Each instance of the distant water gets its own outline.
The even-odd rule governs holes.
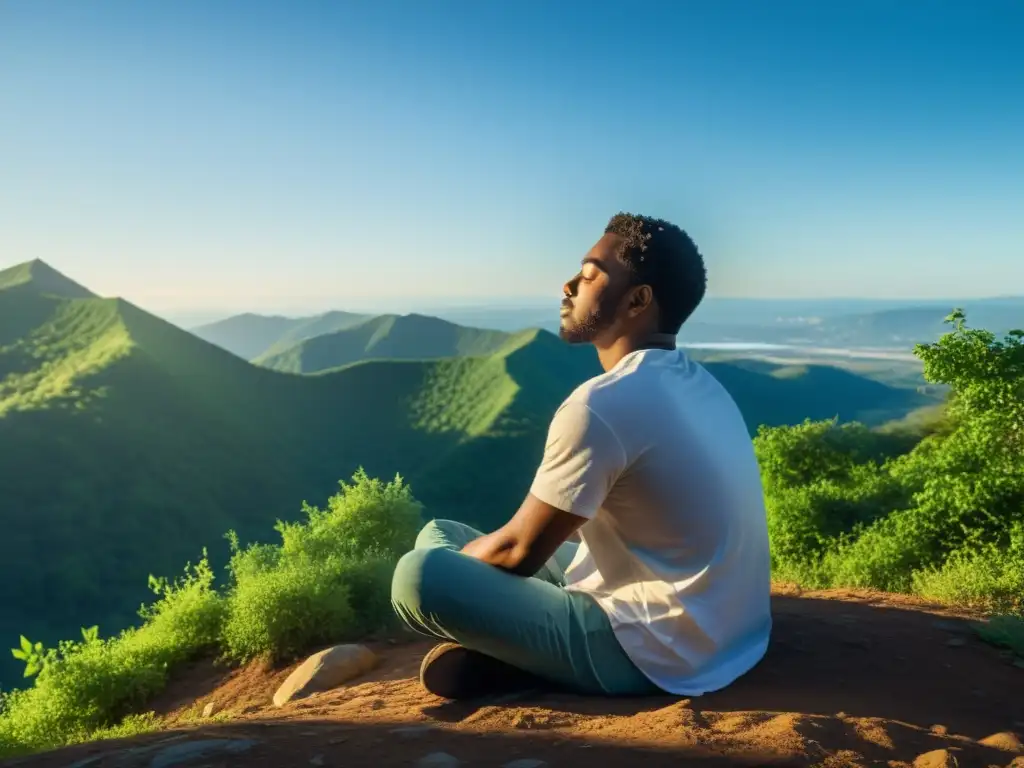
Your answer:
[[[686,348],[737,351],[774,351],[800,349],[793,345],[753,342],[700,342],[698,343],[681,343],[679,346]]]
[[[728,351],[736,352],[791,353],[798,357],[818,358],[823,357],[858,358],[872,360],[917,361],[915,355],[907,350],[898,348],[839,348],[753,342],[695,342],[678,344],[682,348]],[[791,357],[786,355],[787,360]]]

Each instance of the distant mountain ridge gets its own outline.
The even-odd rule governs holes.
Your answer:
[[[380,315],[336,331],[314,336],[290,345],[278,343],[265,353],[255,358],[253,362],[264,367],[295,373],[313,373],[368,359],[427,359],[490,354],[500,349],[513,337],[512,333],[464,327],[437,318],[416,314],[403,315]]]
[[[271,355],[282,351],[295,343],[320,335],[343,329],[370,319],[370,315],[338,311],[331,311],[319,315],[297,318],[274,315],[268,316],[249,313],[238,315],[191,329],[193,334],[227,350],[244,359],[251,360],[263,355]]]

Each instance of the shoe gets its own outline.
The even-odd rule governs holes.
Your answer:
[[[539,681],[535,676],[487,655],[468,649],[456,643],[443,643],[436,646],[425,655],[420,668],[420,682],[426,690],[433,694],[446,699],[462,699],[475,698],[491,694],[502,694],[537,687]]]

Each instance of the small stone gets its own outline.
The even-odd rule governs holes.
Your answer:
[[[273,700],[274,704],[279,707],[290,701],[302,698],[337,687],[351,679],[372,669],[378,662],[378,657],[366,646],[355,644],[347,644],[332,647],[311,656],[290,674],[274,695]]]
[[[309,764],[313,766],[320,767],[324,766],[325,763],[323,754],[317,754],[309,760]]]
[[[915,759],[913,763],[913,768],[958,768],[958,762],[954,756],[946,749],[938,749],[922,754]]]
[[[329,740],[328,743],[330,745],[334,745],[343,743],[348,741],[348,737],[337,737]]]
[[[217,709],[216,705],[212,702],[205,705],[202,711],[202,717],[207,718],[212,717],[216,713]]]
[[[511,761],[503,765],[502,768],[541,768],[547,765],[546,762],[538,759],[526,758]]]
[[[436,752],[427,755],[420,759],[417,763],[418,768],[456,768],[462,763],[459,759],[449,754],[442,752]]]
[[[932,626],[943,631],[954,632],[967,632],[965,625],[949,620],[940,619],[932,622]]]
[[[952,647],[960,647],[966,645],[967,641],[961,637],[954,637],[946,641],[946,645]]]
[[[1011,752],[1020,752],[1024,751],[1024,747],[1018,737],[1013,733],[1008,731],[1004,731],[989,736],[980,740],[979,743],[986,746]]]

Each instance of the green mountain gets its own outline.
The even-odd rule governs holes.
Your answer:
[[[313,373],[368,359],[419,359],[487,355],[501,348],[513,335],[509,333],[465,327],[437,318],[416,314],[377,316],[340,330],[320,335],[283,347],[277,343],[270,351],[252,360],[256,364],[276,370],[294,373]]]
[[[0,642],[16,643],[19,632],[49,645],[97,622],[104,635],[132,622],[137,605],[147,597],[146,575],[174,575],[206,545],[217,563],[226,562],[225,531],[235,528],[243,541],[272,536],[271,522],[298,517],[303,499],[319,504],[361,465],[373,477],[405,476],[431,516],[451,516],[488,529],[508,519],[526,492],[542,450],[548,422],[557,405],[577,384],[600,371],[592,348],[570,346],[540,329],[492,336],[460,332],[449,350],[490,353],[431,360],[374,360],[300,377],[259,367],[119,299],[99,298],[44,265],[33,264],[0,273],[0,505],[4,534],[0,539],[0,576],[10,587],[0,619]],[[723,363],[708,365],[736,398],[753,431],[759,423],[783,424],[813,418],[863,419],[878,410],[898,416],[921,404],[920,396],[841,371],[813,366],[800,370]],[[5,655],[0,680],[11,680],[19,665]]]
[[[69,298],[93,298],[95,295],[87,289],[71,280],[55,270],[43,261],[36,259],[0,271],[0,289],[9,293],[23,292]]]
[[[253,314],[242,314],[192,329],[192,333],[247,360],[281,351],[302,340],[344,329],[367,320],[371,316],[338,311],[331,311],[320,315],[296,318],[280,316],[268,316]]]

